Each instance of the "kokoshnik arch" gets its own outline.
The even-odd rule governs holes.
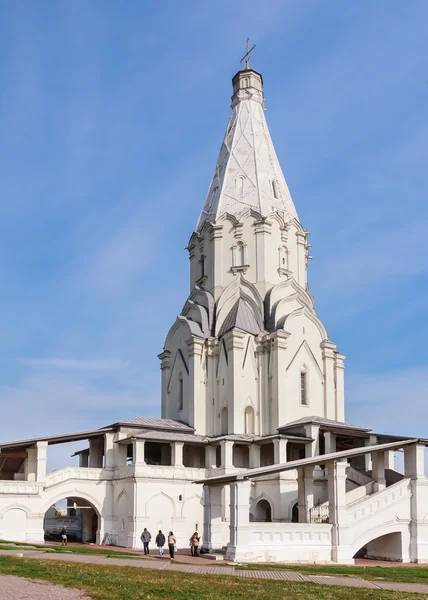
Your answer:
[[[424,440],[373,433],[370,429],[345,423],[344,360],[315,311],[313,297],[308,291],[307,270],[309,255],[308,231],[302,226],[277,157],[265,118],[262,75],[247,67],[233,77],[232,110],[205,203],[187,247],[190,260],[190,294],[168,334],[160,357],[162,376],[161,419],[134,417],[91,431],[0,444],[0,538],[43,542],[45,514],[59,498],[68,498],[90,509],[83,537],[139,548],[141,529],[174,529],[179,546],[186,546],[190,532],[200,529],[205,549],[211,552],[226,547],[229,560],[269,561],[351,562],[359,550],[372,557],[428,562],[428,486],[424,474]],[[79,466],[46,473],[47,446],[87,438],[89,447],[79,453]],[[404,450],[404,475],[394,470],[394,452]]]

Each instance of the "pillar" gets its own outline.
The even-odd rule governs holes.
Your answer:
[[[203,383],[205,378],[202,360],[201,361],[204,345],[204,340],[193,335],[186,343],[188,347],[188,363],[189,369],[188,384],[188,399],[184,398],[184,402],[188,401],[189,413],[189,425],[195,428],[196,431],[204,431],[206,422],[206,406],[205,402],[199,402],[199,399],[205,397],[205,384]]]
[[[145,439],[133,439],[133,461],[134,465],[145,465]]]
[[[89,468],[102,468],[103,462],[103,438],[91,438],[89,441],[90,450],[89,451]]]
[[[211,445],[207,445],[205,448],[205,467],[208,468],[216,468],[216,446]]]
[[[45,441],[39,441],[36,445],[36,458],[37,462],[36,473],[36,481],[45,481],[46,477],[47,465],[47,451],[48,443]]]
[[[329,341],[325,341],[321,342],[324,376],[324,416],[329,419],[336,420],[336,403],[335,380],[335,355],[336,345]]]
[[[259,468],[261,463],[260,461],[261,451],[261,446],[254,443],[250,445],[249,450],[249,467],[252,468]]]
[[[313,424],[309,424],[304,426],[305,434],[308,437],[313,438],[313,442],[305,444],[305,457],[308,458],[319,455],[319,425]]]
[[[314,504],[313,477],[313,467],[298,468],[298,505],[299,523],[310,523],[310,511]]]
[[[230,483],[230,534],[229,545],[226,552],[226,560],[239,560],[247,556],[250,550],[251,552],[249,534],[250,536],[250,524],[249,519],[251,482],[247,480],[243,480]]]
[[[89,463],[89,450],[90,449],[82,451],[79,455],[79,467],[86,468],[88,467]]]
[[[35,482],[37,477],[37,451],[36,446],[32,446],[34,447],[27,448],[27,452],[26,467],[25,471],[26,473],[26,480]]]
[[[116,445],[114,441],[115,435],[114,433],[105,433],[104,438],[104,450],[105,462],[104,467],[108,469],[112,469],[116,466],[115,453],[115,447]]]
[[[274,464],[282,464],[287,462],[287,446],[288,440],[284,438],[278,438],[273,440],[274,448]]]
[[[353,559],[350,555],[349,542],[347,533],[348,527],[348,519],[346,507],[346,474],[347,462],[337,462],[328,464],[328,491],[329,513],[329,521],[332,526],[332,561],[347,564],[353,564]]]
[[[233,445],[234,445],[233,441],[228,440],[224,440],[220,442],[221,448],[221,466],[225,468],[233,467]]]
[[[168,393],[168,383],[170,375],[170,358],[171,354],[170,351],[165,351],[157,356],[161,361],[161,370],[162,374],[161,379],[161,418],[169,418]]]
[[[386,488],[385,469],[385,453],[382,451],[372,452],[372,477],[374,481],[374,492],[378,492],[383,490]]]
[[[182,467],[183,465],[183,448],[184,444],[179,442],[175,442],[171,444],[172,452],[172,465],[176,467]]]
[[[211,506],[211,489],[208,484],[204,484],[203,487],[204,516],[203,533],[203,548],[207,551],[212,551],[211,526],[212,515]]]
[[[336,452],[336,436],[333,432],[325,431],[324,434],[325,450],[325,454],[328,454]]]
[[[384,452],[385,469],[391,470],[395,470],[395,451],[393,450],[388,450]]]
[[[424,460],[425,446],[418,444],[404,446],[404,474],[405,478],[410,478],[411,497],[410,502],[411,521],[410,522],[410,547],[409,556],[411,562],[422,563],[428,562],[428,534],[425,516],[427,512],[428,500],[428,482],[425,476]]]

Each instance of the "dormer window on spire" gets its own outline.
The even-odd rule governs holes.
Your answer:
[[[271,183],[273,196],[275,199],[279,199],[279,195],[278,184],[276,180],[272,180]]]

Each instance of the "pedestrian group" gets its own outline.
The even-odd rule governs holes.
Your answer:
[[[176,545],[176,538],[171,530],[168,534],[167,540],[162,530],[159,530],[156,536],[155,541],[160,556],[163,556],[165,543],[167,541],[170,558],[174,560]],[[196,530],[189,539],[190,547],[192,556],[198,556],[200,538],[198,533]],[[149,547],[152,537],[150,532],[145,527],[141,535],[141,540],[143,544],[145,556],[150,554]]]

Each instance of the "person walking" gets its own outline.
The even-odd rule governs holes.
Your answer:
[[[170,557],[172,559],[174,559],[175,549],[176,542],[176,538],[171,530],[168,535],[168,545]]]
[[[163,548],[165,544],[165,536],[162,532],[160,529],[156,537],[156,544],[158,548],[159,554],[161,556],[163,556]]]
[[[198,551],[200,538],[198,533],[199,532],[195,531],[191,538],[191,546],[193,551],[192,554],[194,556],[198,556]]]
[[[62,546],[67,546],[68,540],[67,535],[67,531],[66,526],[63,526],[62,530],[61,531],[61,538]]]
[[[151,534],[145,527],[141,535],[141,540],[143,544],[144,549],[144,553],[145,555],[149,555],[149,544],[151,540]]]

